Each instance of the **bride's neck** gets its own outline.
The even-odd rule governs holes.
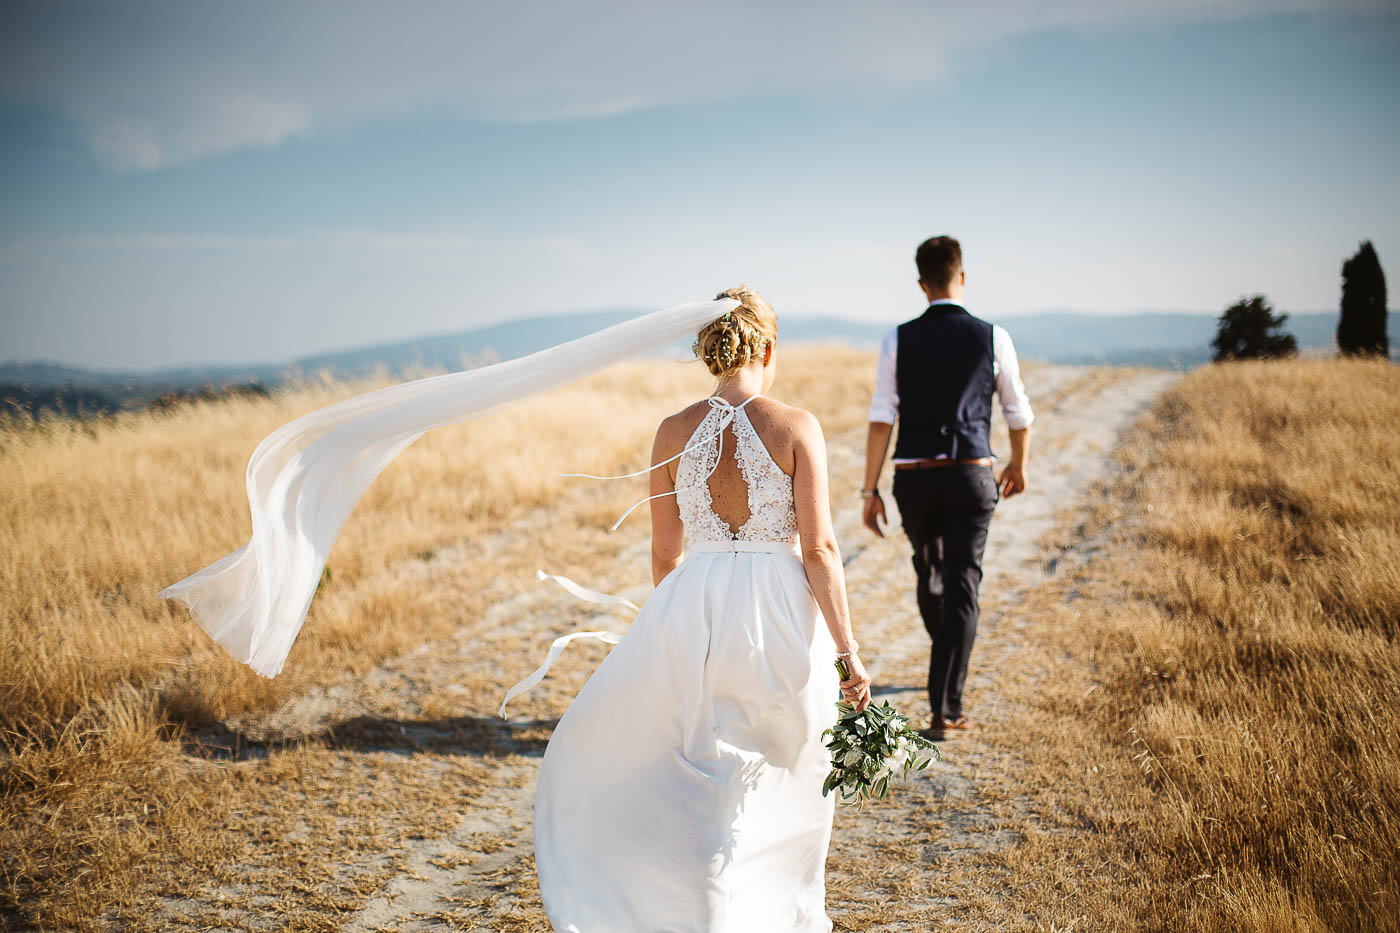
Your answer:
[[[733,404],[737,404],[755,395],[761,394],[763,381],[763,369],[761,365],[751,365],[742,368],[721,378],[718,382],[713,395],[723,398]]]

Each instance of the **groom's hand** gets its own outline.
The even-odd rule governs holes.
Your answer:
[[[864,498],[863,507],[863,524],[878,536],[883,538],[884,534],[880,526],[882,522],[887,524],[887,519],[883,502],[878,492]]]
[[[998,480],[998,484],[1002,498],[1008,498],[1025,491],[1027,485],[1021,464],[1011,463],[1003,470]]]

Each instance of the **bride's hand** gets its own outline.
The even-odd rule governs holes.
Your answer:
[[[846,659],[849,677],[840,682],[843,699],[853,704],[858,711],[867,707],[871,701],[871,682],[862,662],[857,654],[853,654]]]

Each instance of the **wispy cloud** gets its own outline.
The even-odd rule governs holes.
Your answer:
[[[488,237],[452,232],[415,232],[349,227],[317,229],[289,235],[236,235],[216,233],[138,233],[35,236],[0,241],[0,259],[23,262],[58,254],[90,253],[107,255],[142,254],[229,254],[312,253],[407,254],[417,257],[454,261],[490,255],[504,249],[533,252],[552,257],[592,254],[591,247],[576,238],[554,236]]]
[[[1056,27],[1090,28],[1328,10],[1380,10],[1380,0],[1177,0],[1147,4],[1105,0],[1008,0],[993,4],[828,0],[765,2],[711,0],[701,3],[551,0],[505,3],[429,1],[410,4],[300,0],[204,4],[145,0],[93,4],[42,0],[9,0],[0,16],[0,96],[73,119],[94,151],[117,170],[149,170],[251,147],[272,147],[297,136],[433,112],[492,121],[583,119],[690,101],[842,87],[875,88],[917,85],[946,76],[958,56],[1016,36]]]

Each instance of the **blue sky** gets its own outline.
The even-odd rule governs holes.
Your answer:
[[[1368,237],[1392,271],[1400,254],[1400,8],[1377,2],[991,3],[806,3],[411,4],[7,4],[0,44],[0,359],[39,358],[109,368],[259,361],[475,326],[542,312],[675,305],[744,281],[762,290],[780,311],[895,322],[920,311],[911,252],[924,236],[950,232],[964,242],[970,309],[1002,321],[1040,309],[1218,311],[1241,294],[1264,292],[1284,311],[1336,307],[1340,261]]]

